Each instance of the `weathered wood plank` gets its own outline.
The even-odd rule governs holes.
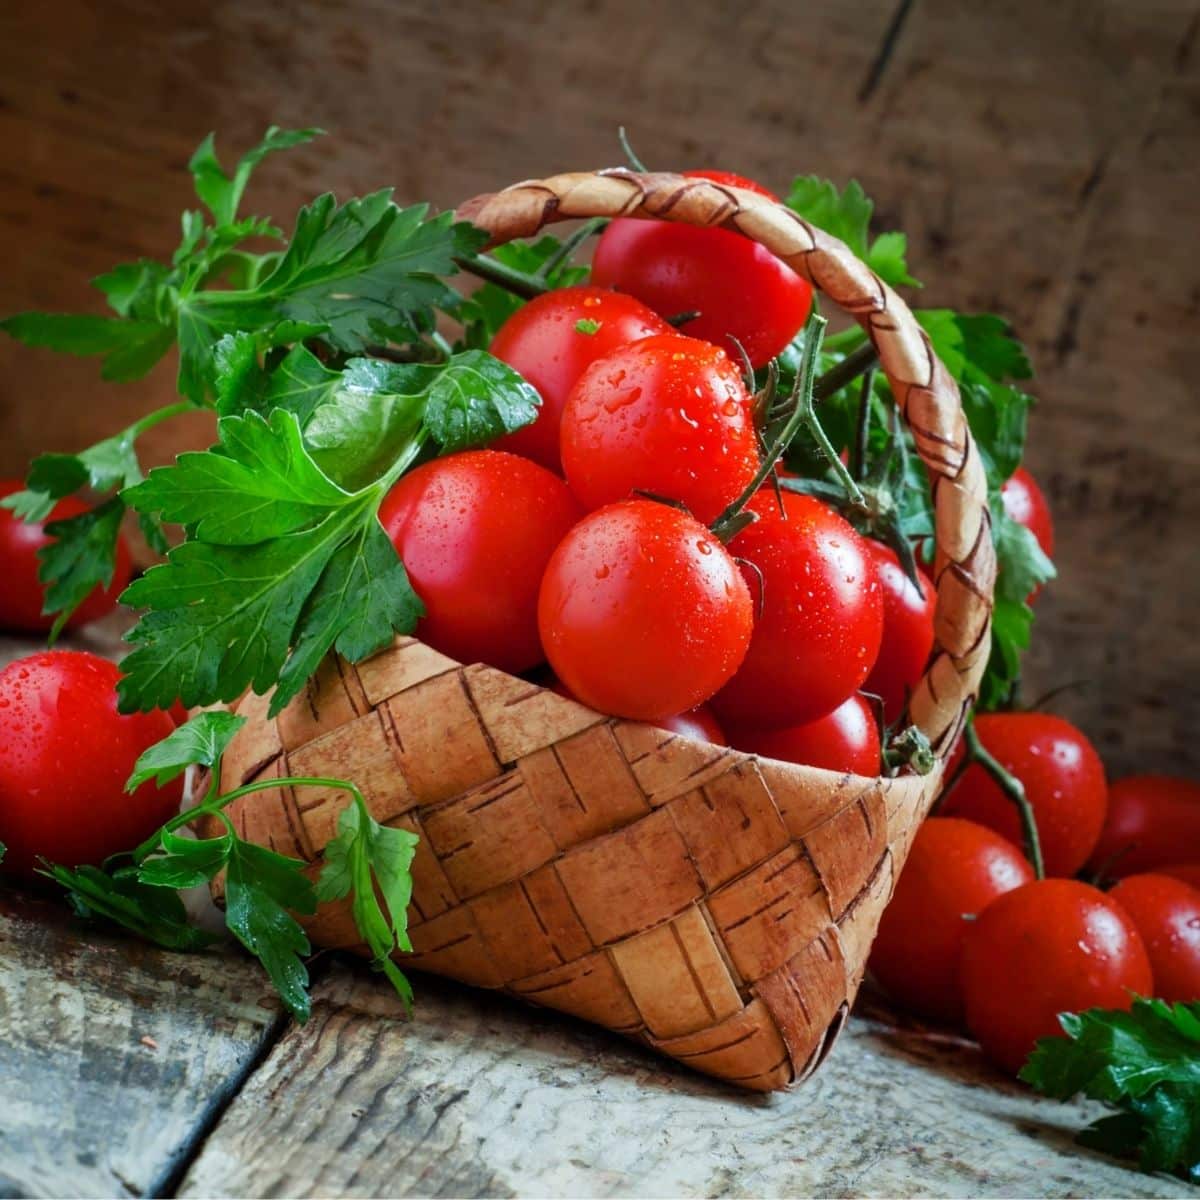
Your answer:
[[[256,963],[232,954],[177,955],[73,921],[60,903],[0,889],[0,1196],[120,1196],[158,1193],[176,1174],[200,1136],[279,1032],[280,1008]]]
[[[990,1073],[972,1049],[898,1032],[867,1018],[852,1022],[832,1061],[795,1094],[767,1099],[736,1093],[568,1019],[422,977],[416,1019],[405,1024],[398,1003],[360,968],[339,964],[318,987],[313,1016],[306,1028],[291,1028],[223,1116],[181,1184],[181,1196],[441,1195],[614,1196],[910,1195],[1189,1196],[1189,1189],[1171,1180],[1146,1177],[1073,1146],[1070,1136],[1091,1110],[1038,1099]]]

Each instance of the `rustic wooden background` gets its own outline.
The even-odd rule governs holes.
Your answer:
[[[520,177],[616,162],[615,127],[626,123],[642,156],[656,166],[723,165],[782,189],[795,171],[859,178],[879,202],[881,222],[909,231],[914,269],[929,282],[920,302],[1006,312],[1030,346],[1041,376],[1030,463],[1050,492],[1059,526],[1061,579],[1041,599],[1029,695],[1064,681],[1086,684],[1056,703],[1097,738],[1112,770],[1198,768],[1200,579],[1195,550],[1199,512],[1200,410],[1191,394],[1200,372],[1200,267],[1196,254],[1200,15],[1193,0],[961,3],[951,0],[775,0],[648,4],[641,0],[462,0],[454,5],[378,0],[302,4],[244,0],[196,5],[174,0],[0,4],[0,310],[100,308],[85,281],[118,260],[168,254],[190,192],[184,163],[209,129],[232,156],[270,124],[325,126],[330,138],[272,161],[250,192],[253,207],[284,219],[319,189],[346,194],[393,183],[401,198],[445,205]],[[103,386],[92,363],[70,361],[0,343],[0,473],[16,474],[33,451],[78,448],[171,394],[170,366],[135,387]],[[207,437],[203,419],[150,443],[153,457]]]

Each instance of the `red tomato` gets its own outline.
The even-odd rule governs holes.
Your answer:
[[[1170,864],[1155,868],[1153,873],[1167,876],[1181,881],[1200,891],[1200,862]]]
[[[738,371],[723,351],[707,343],[671,333],[631,343],[591,366],[572,389],[562,415],[561,442],[563,469],[575,495],[588,510],[628,498],[637,489],[684,503],[697,519],[708,524],[751,483],[760,464],[750,399]]]
[[[1089,861],[1089,867],[1115,877],[1151,870],[1194,854],[1200,859],[1200,784],[1187,779],[1162,775],[1138,775],[1118,780],[1110,786],[1106,823]]]
[[[139,755],[176,728],[165,711],[119,715],[115,688],[120,675],[116,664],[86,652],[57,650],[37,653],[9,664],[0,673],[0,839],[8,848],[1,868],[31,874],[39,857],[64,865],[99,864],[111,854],[132,849],[179,810],[183,785],[182,777],[159,789],[149,782],[129,796],[123,788]]]
[[[781,505],[773,494],[761,493],[749,505],[761,518],[730,541],[730,553],[747,563],[741,569],[753,595],[761,601],[750,649],[738,673],[713,701],[714,712],[729,728],[772,729],[813,721],[839,707],[862,686],[878,655],[883,627],[883,609],[880,588],[862,538],[838,513],[809,496],[784,492]]]
[[[626,344],[659,333],[671,333],[671,327],[651,310],[630,296],[597,287],[568,287],[549,292],[520,307],[496,332],[489,351],[519,372],[539,393],[543,402],[536,421],[499,440],[494,447],[525,456],[560,474],[559,432],[562,410],[570,390],[589,365]],[[581,321],[593,322],[599,327],[589,334],[578,327]]]
[[[1056,1015],[1095,1007],[1128,1009],[1134,996],[1153,994],[1151,964],[1133,922],[1119,905],[1097,889],[1074,880],[1048,879],[1029,883],[995,899],[967,929],[962,952],[961,975],[967,1025],[989,1057],[1011,1073],[1018,1071],[1039,1038],[1062,1034]]]
[[[841,772],[873,777],[880,773],[880,736],[874,713],[868,700],[855,694],[832,712],[812,722],[774,730],[734,730],[733,741],[738,749],[770,758]]]
[[[742,344],[755,368],[763,365],[786,346],[808,318],[812,303],[812,289],[808,282],[759,244],[731,230],[668,223],[664,221],[625,218],[612,221],[601,236],[594,252],[592,282],[633,294],[666,319],[691,310],[702,314],[686,325],[687,333],[733,351],[732,336]],[[708,177],[721,184],[745,187],[769,196],[770,192],[728,172],[687,171],[691,177]]]
[[[500,451],[480,450],[450,455],[425,464],[402,478],[383,501],[379,519],[397,551],[426,610],[416,634],[431,646],[463,663],[482,662],[509,672],[525,671],[543,661],[537,626],[537,595],[542,574],[557,544],[582,514],[563,480],[527,459]]]
[[[994,713],[977,716],[974,723],[982,744],[1023,786],[1035,814],[1047,875],[1071,876],[1084,864],[1099,838],[1107,807],[1107,787],[1103,765],[1091,742],[1074,726],[1060,717],[1042,713]],[[1023,838],[1017,809],[980,765],[972,764],[949,794],[942,810],[945,815],[963,816],[995,830],[1020,847]],[[947,773],[952,774],[964,750],[959,744]]]
[[[46,522],[24,523],[8,509],[0,509],[0,628],[23,632],[42,632],[50,629],[55,619],[53,615],[43,615],[44,589],[38,578],[39,561],[36,553],[53,540],[43,531],[46,523],[73,517],[88,510],[85,504],[72,495],[58,501]],[[66,628],[76,628],[103,617],[115,609],[118,597],[128,583],[131,575],[131,556],[124,536],[118,536],[114,572],[110,585],[106,589],[95,588],[66,622]],[[0,480],[0,499],[23,489],[24,483],[18,480]]]
[[[864,690],[880,696],[883,701],[886,721],[893,722],[901,715],[909,694],[924,672],[933,645],[936,592],[927,575],[917,567],[920,591],[904,572],[894,551],[881,543],[868,539],[864,543],[873,560],[881,591],[883,607],[883,636],[878,656],[864,686]]]
[[[1001,498],[1006,513],[1014,521],[1029,529],[1046,555],[1053,559],[1055,544],[1054,529],[1049,505],[1044,494],[1030,473],[1023,467],[1018,467],[1012,476],[1002,485]],[[1042,591],[1038,586],[1027,598],[1027,603],[1032,603]]]
[[[728,740],[708,705],[700,705],[691,710],[683,713],[661,719],[655,723],[658,727],[690,740],[704,742],[719,746],[729,746]]]
[[[539,595],[538,614],[543,645],[554,672],[582,702],[602,712],[653,722],[689,710],[709,698],[735,671],[746,652],[754,620],[750,592],[725,548],[705,527],[678,509],[651,501],[633,500],[605,507],[585,518],[565,537],[548,564]]]
[[[1034,872],[1024,856],[1007,840],[983,826],[957,818],[937,817],[927,819],[918,831],[892,897],[884,913],[871,952],[869,967],[876,979],[901,1006],[923,1016],[957,1024],[963,1020],[963,999],[959,976],[962,947],[969,923],[997,897],[1034,880]]]
[[[733,172],[713,169],[697,169],[680,172],[683,176],[691,178],[703,178],[723,186],[741,188],[777,201],[778,197],[768,189],[754,181]]]
[[[190,711],[178,698],[166,711],[176,726],[184,724],[190,719]]]
[[[1155,873],[1127,876],[1108,893],[1130,916],[1145,945],[1154,976],[1154,996],[1171,1002],[1200,1002],[1200,892],[1177,879]]]

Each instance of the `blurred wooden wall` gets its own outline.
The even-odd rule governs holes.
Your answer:
[[[1051,494],[1059,530],[1061,579],[1041,598],[1029,693],[1069,680],[1087,684],[1057,704],[1094,734],[1115,770],[1200,767],[1198,523],[1200,270],[1195,244],[1200,192],[1200,14],[1192,0],[979,3],[944,0],[701,2],[626,0],[284,3],[252,0],[206,3],[70,0],[0,7],[0,308],[101,309],[86,280],[119,260],[168,254],[190,193],[185,160],[209,129],[229,156],[255,140],[267,124],[324,126],[332,135],[312,147],[273,159],[250,191],[253,207],[283,219],[320,189],[348,194],[392,183],[402,199],[447,204],[522,176],[617,162],[616,126],[626,123],[642,156],[655,166],[723,165],[782,189],[795,171],[859,178],[879,203],[881,223],[909,232],[914,270],[928,282],[920,302],[1008,313],[1030,346],[1040,373],[1030,463]],[[33,451],[78,448],[172,394],[171,366],[139,385],[104,386],[93,365],[1,343],[0,352],[1,472],[15,475]],[[202,420],[150,444],[153,458],[208,433]]]

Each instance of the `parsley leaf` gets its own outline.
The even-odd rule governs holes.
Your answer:
[[[1079,1141],[1093,1148],[1120,1155],[1137,1154],[1143,1171],[1171,1171],[1192,1182],[1200,1182],[1200,1003],[1177,1003],[1135,998],[1131,1011],[1093,1009],[1078,1014],[1064,1013],[1059,1019],[1067,1037],[1041,1039],[1019,1076],[1049,1096],[1065,1100],[1080,1093],[1121,1110],[1118,1115],[1097,1121],[1080,1135]]]
[[[50,522],[45,530],[53,540],[39,550],[39,581],[45,585],[43,612],[59,613],[49,636],[53,642],[72,613],[97,586],[106,587],[112,582],[117,542],[126,506],[119,498],[114,497],[96,508],[64,520]]]
[[[869,241],[869,225],[875,207],[856,180],[851,180],[841,193],[831,181],[815,176],[797,176],[784,203],[805,220],[841,240],[887,283],[893,286],[920,286],[919,282],[909,274],[906,261],[907,240],[903,233],[889,232],[879,235],[873,242]]]
[[[337,836],[325,847],[325,865],[317,886],[317,898],[322,901],[336,900],[352,893],[352,911],[356,925],[374,956],[374,968],[384,972],[410,1008],[413,995],[409,983],[391,959],[394,951],[412,951],[407,931],[407,911],[412,892],[411,866],[418,838],[407,830],[384,827],[372,818],[360,794],[355,791],[352,801],[339,816]]]
[[[174,340],[172,332],[151,321],[85,315],[53,314],[26,312],[0,320],[0,329],[27,346],[47,348],[77,356],[99,356],[103,358],[101,378],[112,381],[128,381],[142,377],[166,354]]]
[[[140,755],[125,786],[126,792],[132,792],[151,778],[159,788],[185,771],[191,765],[214,766],[234,736],[245,723],[247,719],[224,710],[199,713],[160,741],[151,746]]]

